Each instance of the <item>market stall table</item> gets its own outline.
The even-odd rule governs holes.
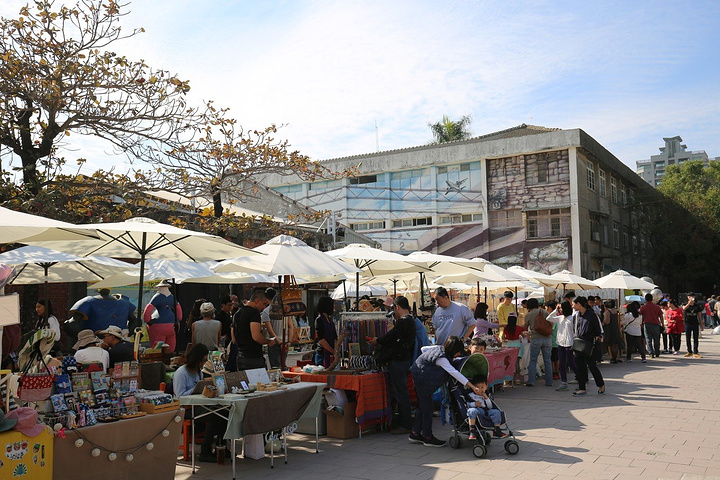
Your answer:
[[[96,425],[75,430],[65,430],[65,439],[57,435],[54,440],[54,457],[53,480],[133,480],[151,477],[157,480],[174,479],[178,447],[184,410],[179,409],[168,412],[121,420],[110,423],[100,423]],[[99,454],[96,458],[92,452],[95,448],[99,448]],[[114,461],[109,458],[110,453],[115,453],[116,457]],[[126,458],[131,453],[131,459]]]
[[[290,424],[302,418],[317,418],[319,414],[323,388],[322,385],[302,382],[284,385],[284,389],[271,392],[255,392],[247,395],[235,394],[226,394],[212,399],[198,394],[179,397],[181,405],[190,407],[193,421],[193,429],[192,438],[194,438],[194,420],[209,415],[218,415],[227,420],[227,427],[224,438],[231,439],[231,452],[233,468],[233,479],[236,479],[235,440],[247,435],[264,433],[277,430],[284,430]],[[195,406],[203,406],[208,412],[196,415]],[[193,442],[192,463],[193,474],[195,471],[195,459]],[[316,430],[316,452],[318,440]],[[287,462],[287,451],[285,447],[285,456]]]
[[[519,348],[513,347],[505,347],[498,351],[492,352],[486,350],[484,354],[488,362],[488,387],[493,387],[497,385],[502,385],[504,381],[512,381],[514,376],[515,367],[519,352]]]
[[[385,373],[373,373],[357,375],[333,374],[326,375],[291,372],[283,372],[283,377],[292,378],[299,376],[303,382],[313,382],[325,384],[330,388],[356,391],[357,404],[356,411],[357,422],[360,426],[360,436],[364,424],[371,421],[388,421],[391,415],[387,392]]]

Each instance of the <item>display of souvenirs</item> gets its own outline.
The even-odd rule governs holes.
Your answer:
[[[91,372],[92,388],[93,391],[96,392],[99,390],[107,390],[108,386],[108,380],[106,375],[102,372],[97,371],[95,372]]]
[[[60,394],[71,393],[72,391],[72,386],[70,378],[70,375],[66,374],[60,374],[56,376],[56,393]]]
[[[73,373],[71,378],[72,380],[72,392],[78,392],[87,390],[91,390],[91,384],[88,372],[81,372],[79,373]]]
[[[135,395],[140,403],[147,403],[155,405],[162,405],[172,403],[174,400],[173,396],[159,391],[138,391]]]
[[[64,394],[54,394],[50,396],[53,407],[53,412],[65,412],[68,408],[64,398]]]
[[[98,406],[109,403],[109,395],[107,389],[99,389],[94,391],[95,401]]]
[[[95,399],[92,391],[90,390],[79,391],[80,404],[84,404],[88,407],[94,407],[95,405]]]

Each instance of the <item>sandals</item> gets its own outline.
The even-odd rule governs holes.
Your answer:
[[[573,394],[575,396],[583,396],[587,395],[587,391],[583,390],[576,390],[578,391],[574,391]]]
[[[604,385],[598,389],[598,394],[602,395],[603,394],[605,393],[605,385]]]

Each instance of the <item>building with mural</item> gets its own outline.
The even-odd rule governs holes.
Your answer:
[[[649,259],[650,244],[641,227],[638,206],[660,195],[599,143],[580,129],[563,130],[522,124],[513,128],[466,140],[325,160],[323,164],[331,170],[340,171],[356,165],[360,173],[358,177],[308,182],[287,176],[269,175],[261,181],[276,191],[318,210],[332,210],[343,223],[377,241],[386,250],[402,253],[421,250],[470,258],[480,256],[502,266],[521,265],[538,271],[555,272],[566,268],[589,278],[595,278],[620,268],[642,275],[653,273]]]

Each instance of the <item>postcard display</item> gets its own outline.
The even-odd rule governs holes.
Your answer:
[[[387,312],[341,312],[340,327],[338,333],[345,332],[345,339],[342,346],[343,357],[350,356],[349,364],[351,368],[371,368],[372,364],[372,345],[367,341],[367,337],[372,338],[384,336],[391,327],[391,320],[385,316]],[[359,351],[359,357],[354,354]]]

